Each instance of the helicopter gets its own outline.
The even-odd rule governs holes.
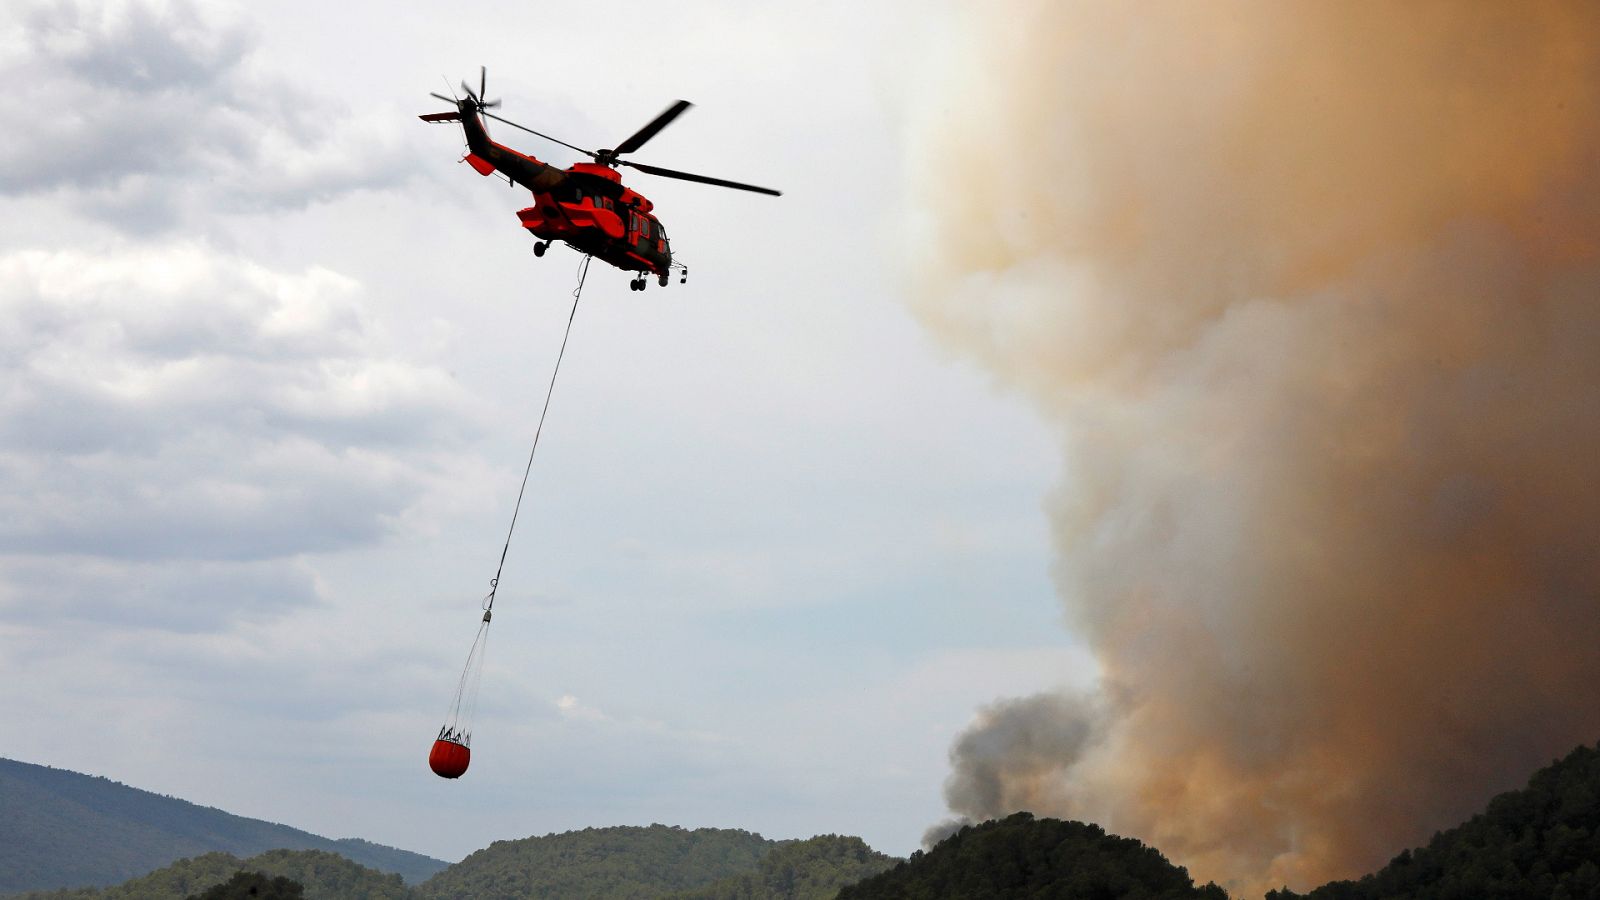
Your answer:
[[[630,283],[631,290],[644,290],[651,275],[665,288],[675,268],[686,282],[687,268],[673,259],[671,245],[650,200],[623,184],[617,166],[626,166],[648,174],[776,196],[782,193],[772,189],[634,162],[620,157],[635,152],[693,104],[680,99],[628,138],[611,149],[587,150],[487,111],[501,105],[499,100],[486,100],[486,67],[480,67],[480,82],[476,93],[465,80],[460,83],[466,97],[431,96],[453,105],[455,110],[419,115],[428,123],[461,122],[469,151],[463,160],[483,177],[496,173],[533,192],[534,204],[517,212],[521,225],[535,237],[534,254],[542,257],[554,241],[560,240],[581,253],[591,255],[619,269],[639,273]],[[562,170],[490,139],[483,118],[493,119],[588,156],[593,162],[578,162]]]

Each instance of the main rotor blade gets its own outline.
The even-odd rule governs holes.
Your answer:
[[[478,95],[479,100],[486,97],[486,66],[480,66],[480,89]]]
[[[692,105],[689,101],[679,100],[629,138],[614,148],[613,153],[619,155],[634,152]]]
[[[435,92],[430,92],[430,96],[451,104],[453,106],[458,104],[458,101],[452,98],[441,95]]]
[[[558,144],[584,154],[593,158],[597,158],[597,154],[527,127],[483,110],[482,115],[491,118]]]
[[[775,196],[781,196],[781,191],[742,183],[684,172],[618,159],[618,164],[632,167],[649,174],[724,187],[760,193]]]

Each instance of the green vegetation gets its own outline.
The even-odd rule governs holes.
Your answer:
[[[925,853],[918,852],[894,869],[841,890],[837,900],[918,900],[940,898],[1048,898],[1062,900],[1227,900],[1226,892],[1212,883],[1197,889],[1184,868],[1174,866],[1156,851],[1133,839],[1114,836],[1095,825],[1051,819],[1037,819],[1025,812],[964,828]]]
[[[329,852],[273,850],[243,861],[227,853],[211,853],[186,859],[117,886],[102,889],[90,888],[24,895],[20,900],[171,900],[178,897],[214,896],[208,892],[250,873],[273,882],[275,891],[283,889],[274,879],[292,884],[296,893],[266,895],[302,897],[306,900],[416,900],[416,893],[405,885],[398,875],[379,872]],[[247,878],[239,882],[248,887],[267,883]],[[219,896],[234,897],[229,893]]]
[[[75,772],[0,759],[0,893],[118,884],[183,859],[219,851],[243,858],[274,849],[320,850],[337,853],[364,865],[399,874],[415,884],[444,869],[447,863],[418,854],[361,841],[336,841],[282,825],[242,817]]]
[[[271,878],[256,872],[240,872],[226,882],[186,899],[191,900],[264,900],[304,900],[303,886],[284,877]]]
[[[1426,847],[1402,852],[1384,868],[1357,881],[1332,882],[1302,896],[1286,889],[1268,893],[1268,900],[1469,900],[1482,897],[1503,900],[1588,900],[1600,897],[1600,748],[1581,747],[1533,775],[1526,788],[1495,797],[1484,812],[1460,826],[1435,835]]]
[[[899,860],[875,851],[859,838],[829,834],[805,840],[782,843],[761,859],[755,871],[727,878],[706,887],[671,895],[671,900],[832,900],[841,888],[892,868]]]
[[[827,835],[804,841],[774,842],[745,831],[656,826],[595,829],[496,843],[415,888],[406,886],[398,875],[381,873],[329,852],[274,850],[244,860],[220,851],[185,859],[117,886],[30,893],[14,900],[164,900],[246,896],[253,886],[260,896],[314,900],[438,900],[445,898],[641,898],[670,896],[674,900],[806,900],[832,898],[841,886],[892,867],[896,860],[874,851],[858,838]]]
[[[742,830],[695,829],[654,825],[646,827],[592,828],[555,835],[500,842],[474,853],[421,885],[420,894],[429,900],[469,897],[479,900],[522,900],[536,898],[639,898],[705,886],[724,878],[755,870],[758,863],[776,843]]]

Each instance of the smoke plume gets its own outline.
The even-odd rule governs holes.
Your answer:
[[[1600,96],[1600,5],[1485,2],[1066,4],[1044,1],[977,11],[924,119],[916,188],[924,199],[915,310],[937,335],[1028,395],[1063,432],[1064,474],[1049,503],[1068,625],[1091,644],[1103,676],[1092,697],[1033,697],[988,708],[952,748],[951,811],[978,820],[1018,810],[1087,819],[1153,843],[1199,876],[1246,890],[1359,875],[1463,817],[1555,756],[1600,736]]]

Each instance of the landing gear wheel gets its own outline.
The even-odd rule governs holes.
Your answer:
[[[657,282],[660,287],[667,287],[670,281],[670,276],[666,273],[660,273],[657,278]]]
[[[536,257],[541,257],[545,255],[545,253],[549,246],[549,242],[536,242],[533,248],[533,251]]]

